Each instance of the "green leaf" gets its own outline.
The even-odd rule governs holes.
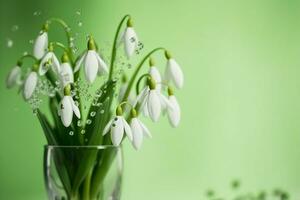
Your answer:
[[[89,132],[90,130],[90,139],[88,143],[90,145],[100,145],[103,137],[102,132],[108,120],[109,115],[110,111],[110,107],[112,102],[114,91],[113,86],[114,88],[115,82],[109,82],[106,86],[106,93],[105,93],[98,99],[98,103],[102,103],[103,105],[104,113],[100,113],[100,108],[96,106],[91,107],[90,112],[96,111],[97,114],[96,114],[93,125],[87,126],[91,128],[88,129]],[[85,178],[89,172],[94,166],[97,156],[98,151],[96,150],[89,151],[85,150],[81,156],[82,160],[80,160],[77,172],[76,173],[74,180],[73,189],[72,187],[73,192],[77,191],[79,189],[80,185]]]
[[[59,149],[55,149],[55,153],[53,155],[52,153],[53,157],[55,163],[56,169],[60,177],[60,179],[65,189],[68,194],[69,195],[71,191],[71,184],[69,176],[68,171],[65,165],[66,160],[62,150],[58,148]],[[49,145],[58,145],[57,140],[54,136],[54,132],[45,116],[41,113],[39,109],[37,111],[37,115],[43,129],[45,135],[47,139]],[[44,162],[46,162],[46,161],[44,157]],[[46,166],[46,163],[44,163],[44,166]]]

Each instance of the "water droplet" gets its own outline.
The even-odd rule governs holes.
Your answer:
[[[19,30],[19,26],[18,25],[14,25],[13,27],[12,25],[11,31],[13,31],[14,32]]]
[[[81,134],[85,134],[85,130],[83,130],[85,129],[81,130]]]
[[[34,42],[34,40],[32,39],[28,41],[30,42],[28,43],[33,44]]]
[[[74,134],[73,130],[72,132],[71,130],[69,133],[70,136],[73,136]]]
[[[90,113],[90,116],[93,117],[96,115],[96,112],[94,111]]]
[[[105,112],[103,109],[99,112],[102,114]]]
[[[81,11],[79,10],[77,11],[76,12],[77,15],[81,15]]]
[[[26,50],[24,53],[23,51],[23,56],[29,55],[28,54],[28,52]]]
[[[12,48],[14,44],[13,40],[11,39],[7,39],[7,46],[8,48]]]
[[[88,119],[86,122],[88,125],[92,123],[92,120]]]
[[[77,126],[80,127],[81,127],[81,121],[79,121],[81,120],[77,121]]]
[[[42,12],[40,11],[35,11],[33,14],[33,16],[40,16]]]
[[[83,23],[84,22],[80,21],[77,23],[79,27],[82,27]]]

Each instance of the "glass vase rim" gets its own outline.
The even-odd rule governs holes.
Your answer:
[[[47,149],[76,149],[105,149],[113,148],[116,149],[120,148],[119,146],[109,145],[44,145],[44,148]]]

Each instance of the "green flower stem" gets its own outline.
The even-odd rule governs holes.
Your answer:
[[[40,61],[34,56],[30,54],[25,54],[27,55],[24,55],[18,59],[18,64],[22,65],[23,60],[27,58],[29,58],[35,61],[36,62]]]
[[[138,96],[140,89],[139,91],[139,86],[142,79],[145,77],[151,78],[151,75],[147,73],[145,74],[144,74],[141,76],[140,77],[137,82],[136,87],[136,93]]]
[[[90,200],[90,187],[91,181],[93,170],[91,169],[84,181],[83,186],[83,190],[82,199],[85,200]]]
[[[59,18],[52,18],[47,21],[49,23],[55,22],[61,25],[63,28],[66,34],[68,41],[68,51],[70,55],[69,55],[71,60],[73,60],[72,45],[70,44],[72,44],[71,40],[72,36],[71,31],[69,30],[70,28],[67,23],[63,20]]]
[[[147,59],[154,53],[160,50],[165,50],[165,48],[161,47],[157,48],[156,48],[149,52],[142,60],[137,66],[136,69],[133,74],[129,82],[123,98],[122,101],[126,101],[129,95],[134,82],[140,70]]]
[[[117,51],[117,45],[118,39],[120,32],[122,26],[124,22],[127,18],[130,18],[130,15],[125,15],[122,19],[118,26],[115,36],[112,50],[110,66],[109,76],[109,80],[113,79],[112,78],[113,73],[114,65],[115,60]]]

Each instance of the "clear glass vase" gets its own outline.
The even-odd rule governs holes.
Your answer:
[[[121,148],[112,146],[50,146],[46,145],[44,149],[44,178],[49,200],[119,200],[121,191],[122,173],[123,164]]]

